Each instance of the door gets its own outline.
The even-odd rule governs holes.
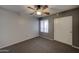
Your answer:
[[[72,16],[66,16],[68,17],[63,17],[54,19],[54,40],[59,41],[63,43],[65,43],[71,45],[72,45]]]

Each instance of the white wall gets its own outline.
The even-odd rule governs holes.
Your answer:
[[[39,26],[38,28],[39,23],[38,25],[38,20],[36,18],[25,16],[19,16],[15,13],[10,12],[5,10],[0,9],[0,48],[2,48],[16,43],[29,39],[33,38],[38,36],[38,33],[39,29],[38,31]]]

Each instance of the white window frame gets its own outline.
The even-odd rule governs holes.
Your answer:
[[[45,20],[41,20],[40,23],[40,32],[48,33],[49,25],[48,19],[43,19]]]

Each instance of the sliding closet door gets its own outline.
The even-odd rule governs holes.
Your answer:
[[[67,44],[72,45],[72,16],[66,16],[68,17],[63,17],[54,19],[54,40],[56,40]]]

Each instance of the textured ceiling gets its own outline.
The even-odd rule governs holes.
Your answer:
[[[32,13],[34,11],[27,8],[28,5],[0,5],[0,8],[2,8],[13,11],[14,12],[18,12],[18,13],[30,15],[30,13]],[[75,5],[49,5],[48,8],[49,6],[49,11],[52,15],[53,14],[64,11],[68,10],[79,7],[79,6]],[[40,17],[35,15],[34,15],[36,17]],[[35,6],[30,6],[33,7]]]

